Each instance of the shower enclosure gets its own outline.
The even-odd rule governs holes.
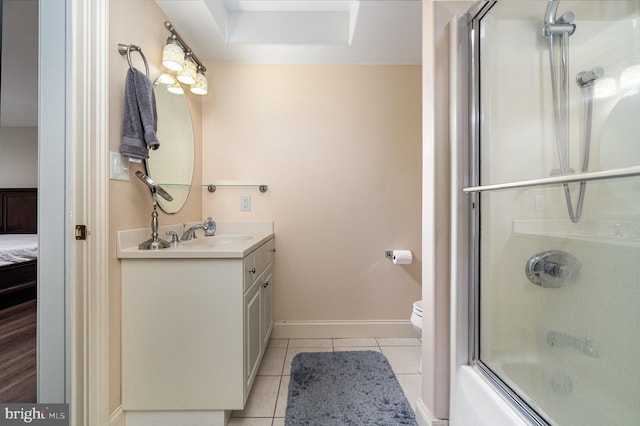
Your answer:
[[[469,259],[452,269],[454,329],[451,424],[500,424],[495,417],[482,419],[490,392],[499,396],[492,401],[506,411],[523,424],[556,425],[640,425],[640,189],[640,0],[620,1],[504,0],[478,3],[456,25],[452,54],[458,55],[458,72],[452,94],[457,100],[457,125],[454,130],[452,190],[454,218],[452,259]],[[486,395],[468,396],[474,385]],[[476,423],[464,420],[469,412],[476,413]]]

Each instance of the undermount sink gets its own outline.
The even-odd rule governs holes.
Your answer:
[[[191,240],[172,244],[167,248],[156,250],[140,250],[138,244],[149,237],[149,229],[145,228],[133,230],[118,231],[117,257],[121,259],[125,258],[176,259],[201,258],[242,258],[273,236],[273,222],[233,222],[217,221],[218,231],[215,236],[205,237],[202,230],[196,230],[196,237]],[[167,236],[168,230],[182,236],[184,229],[198,223],[189,223],[185,225],[180,224],[161,226],[158,231],[159,237],[171,240]]]
[[[201,237],[197,237],[191,240],[187,241],[182,241],[178,243],[178,248],[182,247],[191,249],[197,246],[204,246],[204,247],[221,245],[230,244],[243,241],[248,241],[254,237],[250,235],[216,235],[218,236]]]

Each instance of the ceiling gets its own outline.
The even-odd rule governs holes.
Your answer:
[[[421,64],[422,6],[420,0],[156,0],[182,37],[202,61],[257,63],[330,64]],[[3,14],[2,79],[1,126],[37,127],[37,104],[38,0],[5,0]]]
[[[156,0],[180,35],[202,61],[253,63],[330,64],[421,64],[422,50],[422,0]]]

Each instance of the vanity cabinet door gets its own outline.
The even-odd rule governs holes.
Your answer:
[[[255,261],[256,259],[256,252],[253,252],[245,257],[243,260],[243,269],[244,271],[243,280],[244,286],[242,290],[247,291],[254,282],[259,275],[257,270]]]
[[[261,333],[263,344],[263,348],[267,346],[273,326],[273,307],[274,293],[273,272],[273,268],[271,265],[266,271],[263,278],[260,281],[262,295],[261,299],[262,307],[262,316]]]
[[[250,289],[245,295],[245,346],[244,350],[246,375],[246,390],[245,394],[247,397],[252,385],[260,362],[263,347],[262,330],[262,287],[259,285],[260,281],[256,281]]]
[[[274,241],[271,239],[243,259],[244,277],[244,287],[245,291],[244,298],[244,344],[245,398],[249,394],[266,348],[273,324],[273,269]]]

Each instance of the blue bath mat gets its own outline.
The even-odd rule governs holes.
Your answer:
[[[369,425],[387,426],[402,425],[417,425],[414,414],[386,358],[381,353],[372,351],[347,351],[345,352],[330,352],[300,353],[293,357],[286,412],[285,426],[297,426],[301,425],[316,426]]]

